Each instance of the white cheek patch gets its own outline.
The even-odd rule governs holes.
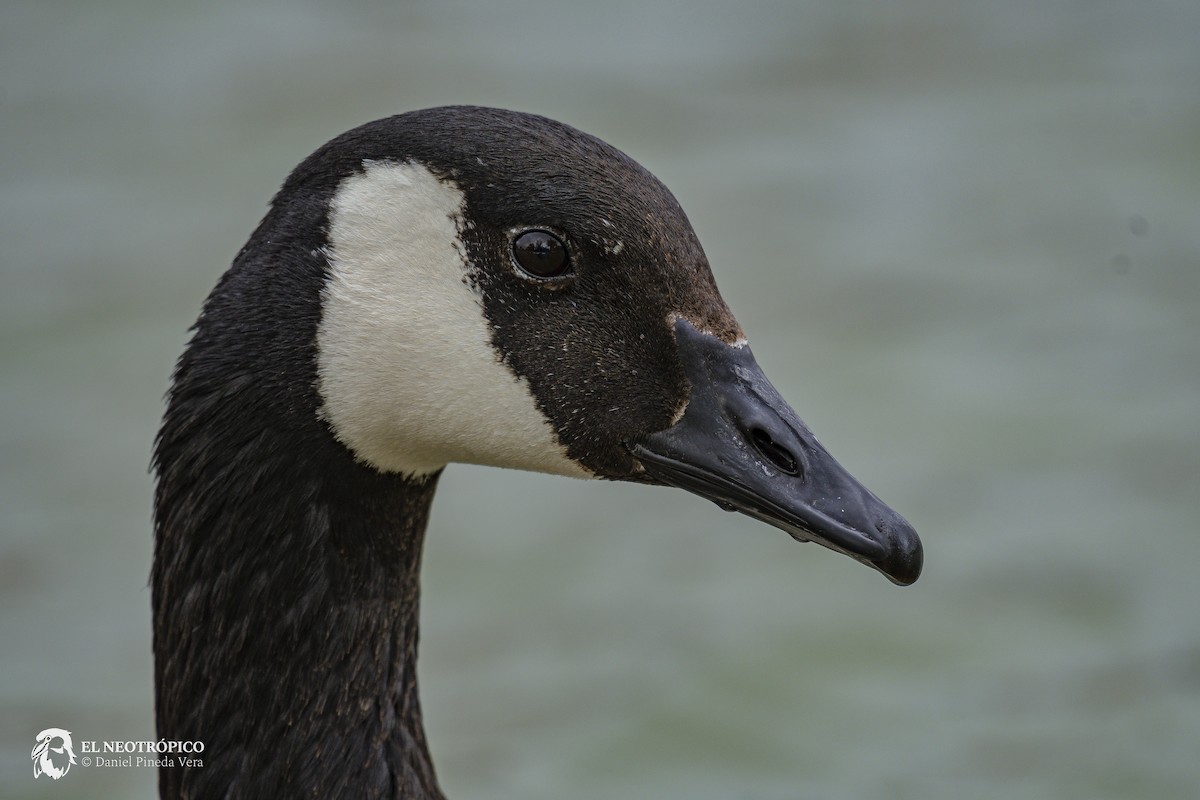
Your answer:
[[[322,297],[322,315],[317,338],[318,393],[322,399],[321,413],[339,439],[362,461],[382,471],[419,475],[431,473],[451,462],[473,463],[585,477],[592,475],[567,456],[548,420],[537,407],[527,382],[513,374],[501,361],[491,342],[481,299],[468,284],[465,251],[458,235],[464,208],[463,192],[417,163],[364,162],[364,172],[344,180],[331,204],[327,255],[331,269]]]

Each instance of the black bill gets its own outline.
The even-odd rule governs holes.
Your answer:
[[[779,528],[801,541],[813,541],[873,567],[901,586],[915,582],[921,573],[923,553],[919,537],[911,525],[850,475],[825,449],[765,377],[748,346],[735,347],[698,330],[682,317],[673,326],[681,359],[692,389],[684,415],[671,427],[631,442],[631,451],[651,477],[708,498],[727,510],[736,510]]]

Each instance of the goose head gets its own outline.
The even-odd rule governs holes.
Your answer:
[[[164,797],[353,796],[442,797],[426,745],[416,684],[420,555],[438,474],[454,461],[679,487],[868,564],[901,585],[917,580],[922,551],[914,529],[838,465],[765,377],[716,286],[697,236],[670,191],[630,158],[591,136],[541,117],[472,106],[411,112],[356,128],[321,147],[292,171],[264,218],[206,301],[191,341],[178,363],[156,446],[155,553],[152,578],[158,736],[206,742],[205,767],[160,769],[160,791]]]
[[[265,246],[287,249],[293,230],[322,264],[313,352],[317,415],[334,438],[368,469],[421,479],[457,462],[679,487],[876,568],[899,585],[915,581],[923,556],[915,530],[846,471],[824,448],[760,370],[742,329],[721,297],[696,234],[674,196],[653,175],[615,148],[567,126],[541,117],[493,109],[452,107],[410,113],[367,125],[334,140],[297,167],[275,200]]]

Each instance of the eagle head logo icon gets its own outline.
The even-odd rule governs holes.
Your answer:
[[[35,738],[38,744],[33,748],[31,757],[34,763],[35,779],[45,773],[55,780],[64,776],[76,762],[70,731],[58,728],[51,728],[41,731]]]

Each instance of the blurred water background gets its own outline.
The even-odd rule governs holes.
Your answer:
[[[369,119],[430,105],[477,102],[543,113],[594,133],[634,155],[682,200],[765,370],[837,457],[916,525],[926,543],[926,575],[903,590],[861,566],[679,492],[453,466],[445,473],[427,542],[421,676],[429,736],[442,783],[451,798],[993,798],[1043,800],[1200,797],[1200,4],[1193,2],[851,2],[610,0],[606,2],[180,2],[4,0],[0,27],[0,797],[134,798],[154,795],[153,770],[76,768],[58,783],[31,775],[33,735],[54,725],[89,740],[153,739],[148,573],[151,551],[149,453],[170,371],[203,298],[240,247],[288,170],[324,140]]]

